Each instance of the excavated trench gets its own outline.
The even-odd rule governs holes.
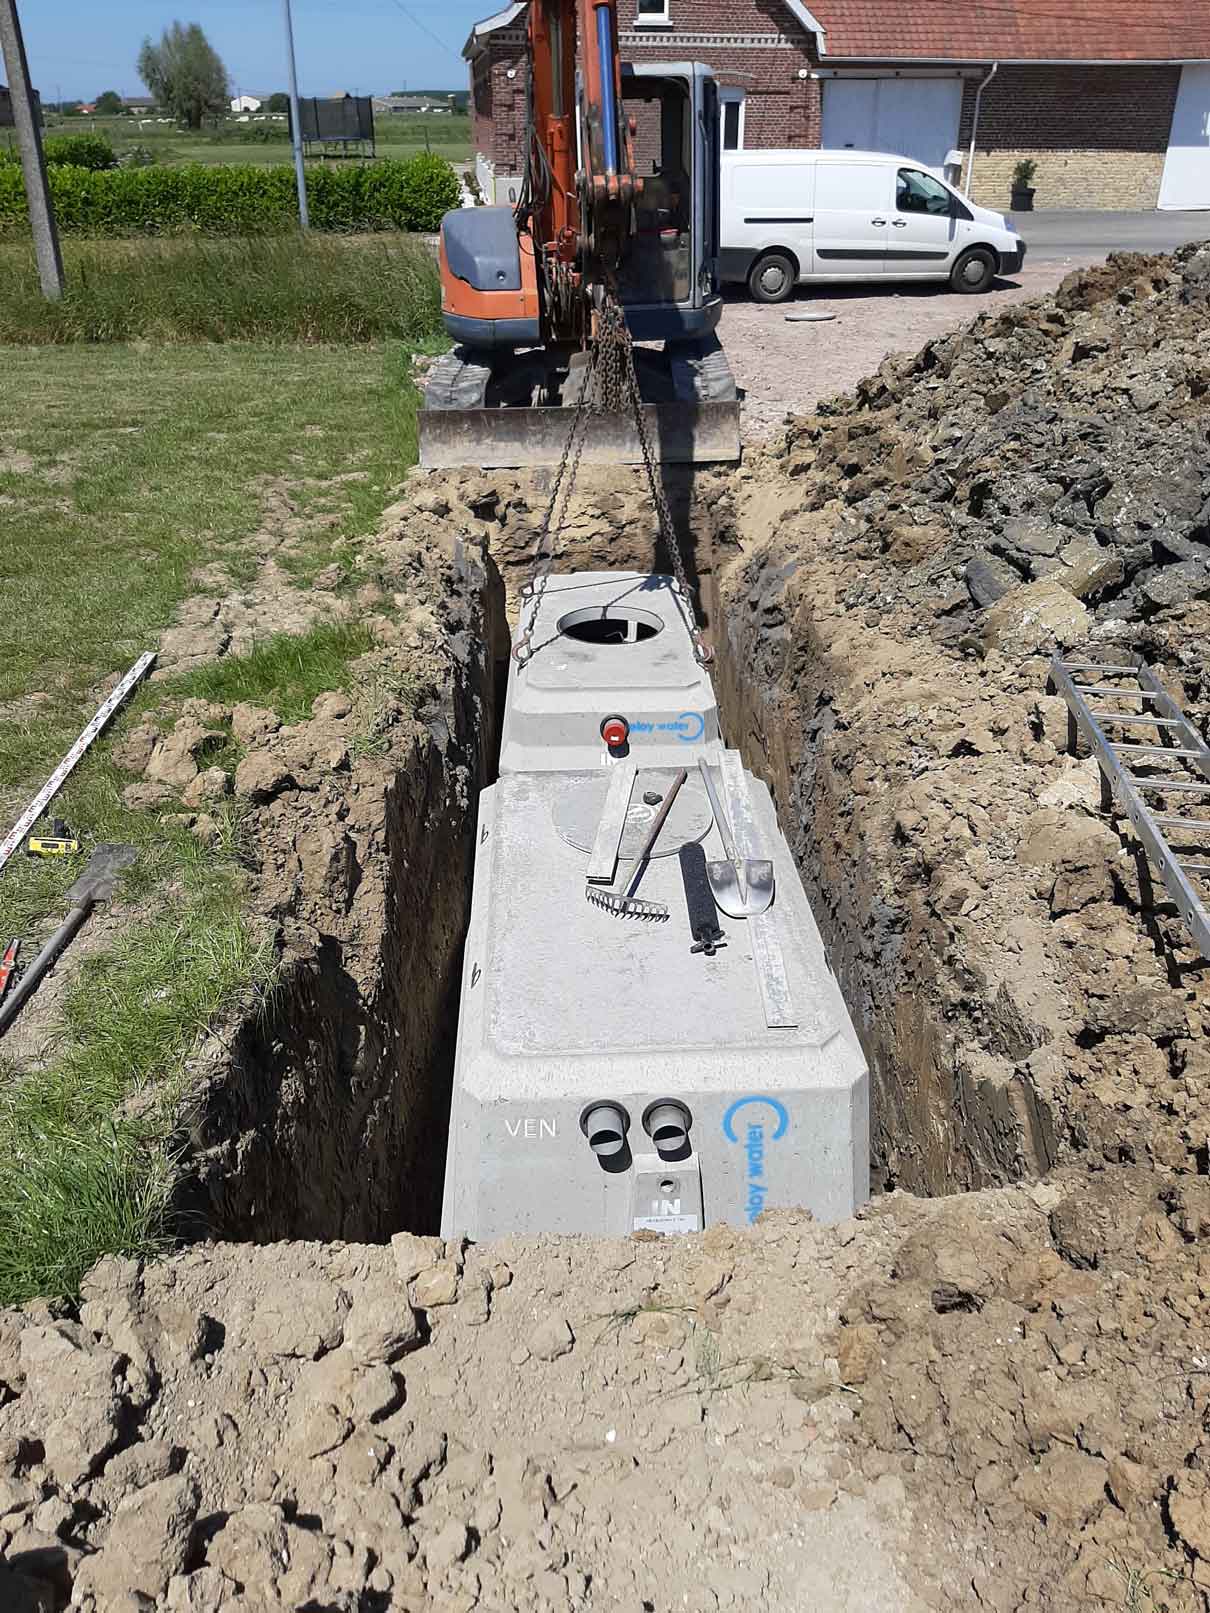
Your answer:
[[[199,1235],[262,1242],[290,1238],[378,1241],[401,1229],[437,1229],[456,1034],[462,944],[470,908],[476,797],[494,779],[511,607],[527,569],[545,485],[506,475],[461,497],[453,486],[424,494],[429,538],[459,557],[443,577],[455,598],[442,623],[447,677],[366,780],[358,772],[325,803],[277,801],[265,826],[270,846],[316,840],[318,856],[296,856],[290,893],[271,880],[261,908],[276,930],[282,961],[278,986],[268,1001],[241,1015],[203,1073],[179,1201],[181,1226]],[[825,742],[843,717],[834,693],[850,671],[822,655],[803,607],[789,616],[782,594],[795,568],[743,557],[750,537],[732,479],[719,472],[670,473],[667,490],[716,652],[714,674],[727,737],[769,786],[871,1065],[873,1183],[936,1195],[1039,1175],[1054,1161],[1053,1129],[1045,1100],[1020,1079],[972,1080],[962,1055],[963,1040],[1000,1046],[1010,1062],[1029,1057],[1035,1038],[969,959],[935,950],[910,901],[887,900],[909,875],[869,842],[845,795],[845,780],[825,763]],[[669,569],[637,476],[583,472],[584,487],[560,548],[559,568]]]

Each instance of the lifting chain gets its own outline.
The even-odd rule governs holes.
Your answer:
[[[568,438],[552,484],[551,494],[539,530],[532,573],[521,591],[524,626],[512,653],[522,667],[533,655],[532,639],[545,589],[555,561],[553,534],[561,528],[578,475],[590,414],[632,412],[661,538],[671,559],[696,662],[704,666],[711,661],[713,652],[703,640],[677,535],[650,440],[635,368],[633,346],[621,304],[613,293],[608,291],[598,312],[595,337],[590,348]]]

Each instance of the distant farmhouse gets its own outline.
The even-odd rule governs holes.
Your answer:
[[[425,114],[448,115],[453,111],[453,98],[446,96],[405,95],[389,96],[374,97],[372,103],[375,114]]]
[[[124,111],[134,115],[151,113],[157,107],[153,97],[122,97],[122,106]]]
[[[234,113],[255,113],[261,111],[263,106],[263,100],[256,96],[248,94],[242,94],[230,99],[230,110]]]

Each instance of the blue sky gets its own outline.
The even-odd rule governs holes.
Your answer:
[[[145,94],[134,65],[143,37],[157,37],[172,20],[200,23],[227,66],[234,91],[267,92],[286,86],[281,0],[18,0],[33,81],[43,97],[91,99],[108,87],[124,94]],[[292,0],[300,93],[324,95],[346,90],[375,94],[402,87],[464,89],[468,78],[459,53],[473,22],[503,4],[505,0]]]

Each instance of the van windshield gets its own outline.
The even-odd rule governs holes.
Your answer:
[[[901,212],[947,215],[952,211],[951,193],[934,177],[918,170],[902,168],[898,170],[896,202],[897,209]]]

